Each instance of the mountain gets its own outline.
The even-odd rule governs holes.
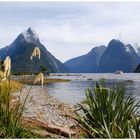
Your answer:
[[[71,72],[76,73],[94,73],[98,72],[97,70],[99,65],[99,61],[102,55],[106,49],[106,47],[104,46],[99,46],[101,47],[96,47],[92,49],[89,53],[86,54],[72,59],[65,62],[64,64],[69,68]]]
[[[140,64],[138,64],[138,65],[134,71],[136,73],[140,73]]]
[[[137,53],[140,58],[140,47],[137,48]]]
[[[110,41],[106,50],[102,56],[100,62],[98,72],[105,72],[103,73],[110,72],[114,72],[118,70],[122,70],[124,72],[133,72],[137,66],[139,62],[139,57],[132,46],[130,44],[126,45],[120,41],[114,39]]]
[[[140,63],[139,63],[134,71],[134,72],[139,73],[140,73]],[[140,58],[140,47],[137,48],[137,53]]]
[[[38,35],[32,28],[28,28],[27,30],[19,34],[17,38],[15,39],[13,43],[8,46],[7,46],[4,48],[0,49],[0,56],[3,61],[6,57],[6,56],[10,56],[12,63],[12,72],[15,73],[36,73],[41,71],[41,67],[46,68],[47,68],[49,72],[59,72],[57,73],[67,72],[69,71],[67,67],[65,66],[50,53],[40,41]],[[41,53],[40,61],[39,59],[35,59],[31,60],[30,58],[33,51],[35,47],[38,47],[40,49]]]

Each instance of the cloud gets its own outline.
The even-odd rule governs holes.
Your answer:
[[[136,43],[140,44],[140,38],[139,40],[140,32],[139,26],[140,22],[140,2],[29,2],[12,2],[14,3],[6,2],[0,2],[0,17],[1,21],[0,30],[0,46],[4,47],[6,45],[10,44],[15,39],[18,34],[30,26],[34,28],[38,33],[40,37],[41,42],[45,45],[48,50],[59,59],[64,62],[66,60],[76,56],[84,54],[91,50],[93,47],[104,44],[107,45],[111,39],[115,38],[119,38],[125,42],[128,42],[133,44]]]

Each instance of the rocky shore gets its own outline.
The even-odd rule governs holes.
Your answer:
[[[74,121],[70,118],[66,116],[74,116],[73,110],[74,110],[73,108],[66,104],[61,102],[55,98],[49,95],[48,95],[46,87],[34,86],[24,85],[21,91],[16,94],[17,97],[20,98],[21,103],[24,103],[26,96],[28,95],[27,101],[26,101],[25,105],[25,109],[23,113],[23,117],[34,118],[38,118],[44,120],[45,120],[50,124],[58,125],[59,126],[68,127],[68,128],[74,125],[75,125]]]

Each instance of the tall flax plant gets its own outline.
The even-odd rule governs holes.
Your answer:
[[[113,86],[109,88],[106,87],[105,81],[101,80],[101,82],[100,83],[96,83],[96,85],[94,89],[88,89],[86,92],[86,97],[85,104],[78,104],[78,108],[76,112],[77,117],[75,119],[80,127],[86,131],[88,136],[88,137],[95,138],[140,138],[140,113],[139,115],[140,106],[139,102],[137,102],[135,98],[130,96],[125,99],[124,98],[124,92],[125,94],[124,86],[120,84],[119,87]]]
[[[35,58],[36,58],[40,60],[41,52],[39,48],[37,47],[35,47],[30,58],[31,58],[32,62],[34,57]],[[34,84],[38,82],[41,82],[41,86],[43,87],[44,80],[44,76],[43,73],[39,73],[35,78]]]
[[[24,129],[21,124],[21,118],[24,107],[27,98],[27,96],[23,105],[21,105],[19,101],[14,105],[11,104],[11,100],[10,91],[11,91],[10,80],[11,62],[9,55],[5,60],[4,63],[4,80],[3,78],[0,82],[0,138],[21,138],[30,137],[30,132]]]

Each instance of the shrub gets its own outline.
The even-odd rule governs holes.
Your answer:
[[[137,102],[135,98],[130,96],[126,98],[124,98],[125,90],[124,91],[124,86],[120,85],[117,88],[115,85],[109,88],[106,87],[105,81],[101,80],[101,82],[100,83],[96,83],[96,85],[94,89],[88,89],[86,92],[86,97],[85,104],[78,104],[78,108],[75,113],[76,113],[76,117],[75,119],[78,123],[79,126],[87,132],[88,137],[93,138],[129,138],[140,138],[140,118],[139,113],[140,107],[139,102]]]

